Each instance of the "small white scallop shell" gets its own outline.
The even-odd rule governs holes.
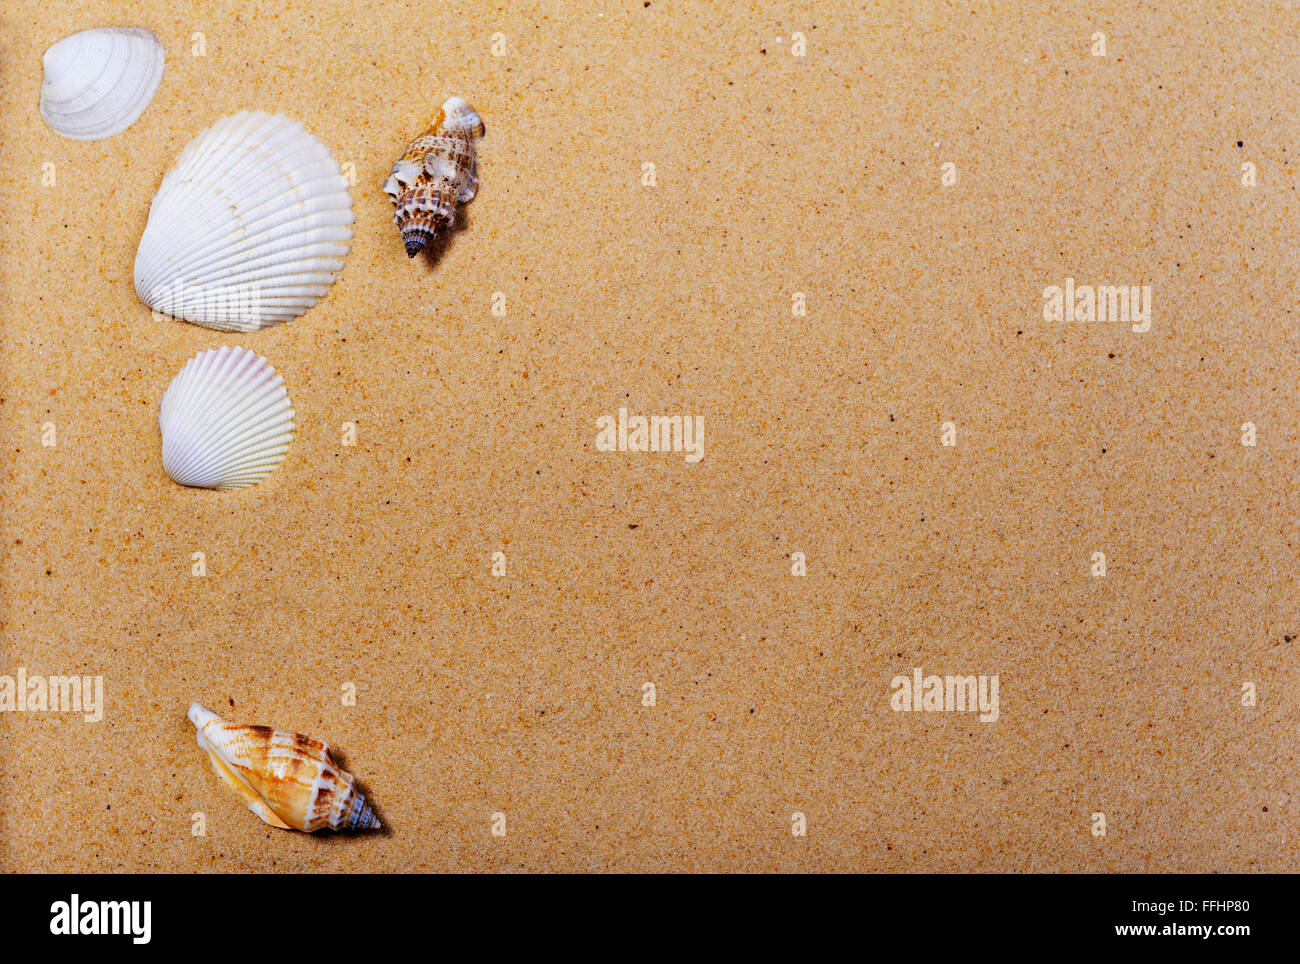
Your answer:
[[[157,36],[144,28],[104,28],[83,31],[65,38],[48,48],[43,56],[44,77],[41,90],[40,112],[48,126],[61,135],[78,140],[96,140],[110,137],[127,129],[147,108],[160,84],[165,64],[164,47]]]
[[[159,414],[164,469],[174,481],[187,486],[222,489],[244,487],[260,481],[284,459],[292,437],[294,413],[282,380],[266,359],[242,347],[223,347],[204,351],[190,360],[173,380],[162,398]]]
[[[154,311],[219,330],[250,331],[294,319],[319,302],[341,270],[351,241],[353,216],[347,182],[327,148],[296,121],[263,112],[243,112],[220,120],[189,143],[162,182],[154,199],[136,257],[134,274],[137,293]]]

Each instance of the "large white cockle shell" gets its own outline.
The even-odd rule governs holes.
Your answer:
[[[243,112],[218,121],[188,144],[155,195],[134,264],[136,293],[156,312],[220,330],[251,331],[296,318],[318,302],[342,269],[352,235],[353,214],[346,180],[325,146],[299,123],[265,112]]]
[[[285,458],[292,437],[294,413],[282,380],[266,359],[242,347],[223,347],[204,351],[190,360],[173,380],[162,398],[159,413],[164,469],[173,480],[185,486],[223,489],[243,487],[259,482]]]
[[[67,37],[48,48],[43,56],[44,76],[41,91],[40,112],[48,126],[61,135],[78,140],[96,140],[110,137],[127,129],[147,108],[160,84],[165,64],[164,48],[158,37],[144,28],[103,28],[83,31]]]

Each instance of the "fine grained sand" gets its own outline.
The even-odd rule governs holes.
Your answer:
[[[0,713],[0,866],[7,870],[1291,870],[1297,865],[1297,400],[1297,11],[1277,4],[1175,4],[1176,13],[1083,4],[852,5],[549,4],[505,11],[474,5],[250,4],[210,7],[16,1],[2,15],[3,526],[1,674],[102,674],[106,716]],[[153,319],[132,290],[133,255],[160,177],[195,133],[240,108],[300,118],[355,174],[356,238],[343,275],[322,303],[288,326],[240,337]],[[162,474],[155,414],[168,380],[199,349],[236,343],[258,350],[284,374],[299,420],[289,459],[259,487],[231,494],[181,489]],[[337,745],[392,829],[379,838],[311,837],[265,827],[216,781],[184,715],[194,699],[235,720],[301,730]],[[37,114],[42,50],[76,29],[134,23],[164,40],[169,64],[154,105],[124,135],[87,145],[54,136]],[[405,258],[381,185],[393,161],[453,92],[483,113],[482,190],[436,264]],[[1043,289],[1066,280],[1152,286],[1152,329],[1043,320]],[[1001,717],[891,711],[890,680],[914,671],[1000,675]],[[596,451],[596,418],[619,410],[704,416],[706,457]],[[807,553],[807,576],[791,576],[791,552]],[[340,445],[343,422],[358,424],[358,445]],[[806,294],[807,317],[791,317],[792,292]],[[1107,57],[1090,56],[1094,32],[1107,34]],[[1257,685],[1258,706],[1241,706],[1243,682]]]

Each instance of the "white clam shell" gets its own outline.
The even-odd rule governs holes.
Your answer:
[[[153,201],[135,261],[135,286],[140,298],[156,312],[224,331],[251,331],[296,318],[319,301],[340,272],[350,244],[354,219],[346,180],[327,148],[301,125],[282,116],[259,112],[244,112],[222,119],[190,142],[163,180]]]
[[[165,64],[164,47],[157,36],[144,28],[104,28],[83,31],[65,38],[48,48],[43,56],[44,77],[41,90],[40,112],[48,126],[61,135],[78,140],[96,140],[110,137],[127,129],[147,108],[160,84]]]
[[[174,481],[187,486],[222,489],[244,487],[260,481],[285,458],[292,436],[294,413],[282,380],[266,359],[242,347],[222,347],[201,352],[190,360],[173,380],[162,398],[159,413],[164,469]]]

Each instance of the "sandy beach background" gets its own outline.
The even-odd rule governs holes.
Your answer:
[[[105,715],[0,712],[0,869],[11,871],[846,870],[899,871],[1286,871],[1297,867],[1298,324],[1300,10],[1284,3],[1094,4],[546,4],[82,3],[71,7],[17,0],[0,13],[2,531],[0,673],[102,675]],[[290,324],[242,336],[154,318],[133,291],[133,258],[156,187],[185,144],[218,118],[247,108],[301,119],[354,174],[355,239],[342,276],[320,304]],[[224,493],[179,488],[160,467],[157,404],[171,377],[200,349],[237,343],[266,355],[284,377],[298,418],[287,461],[256,488]],[[266,827],[216,780],[184,714],[194,699],[233,720],[300,730],[334,744],[391,828],[381,837],[309,836]],[[148,26],[166,43],[167,67],[154,103],[125,134],[89,144],[59,138],[38,115],[42,51],[72,31],[110,25]],[[485,117],[480,193],[437,263],[405,258],[381,185],[395,159],[454,92]],[[619,410],[703,416],[706,457],[596,451],[596,419]],[[890,681],[917,668],[933,674],[998,674],[1001,716],[892,711]],[[1151,285],[1152,327],[1043,320],[1043,289],[1066,282]]]

